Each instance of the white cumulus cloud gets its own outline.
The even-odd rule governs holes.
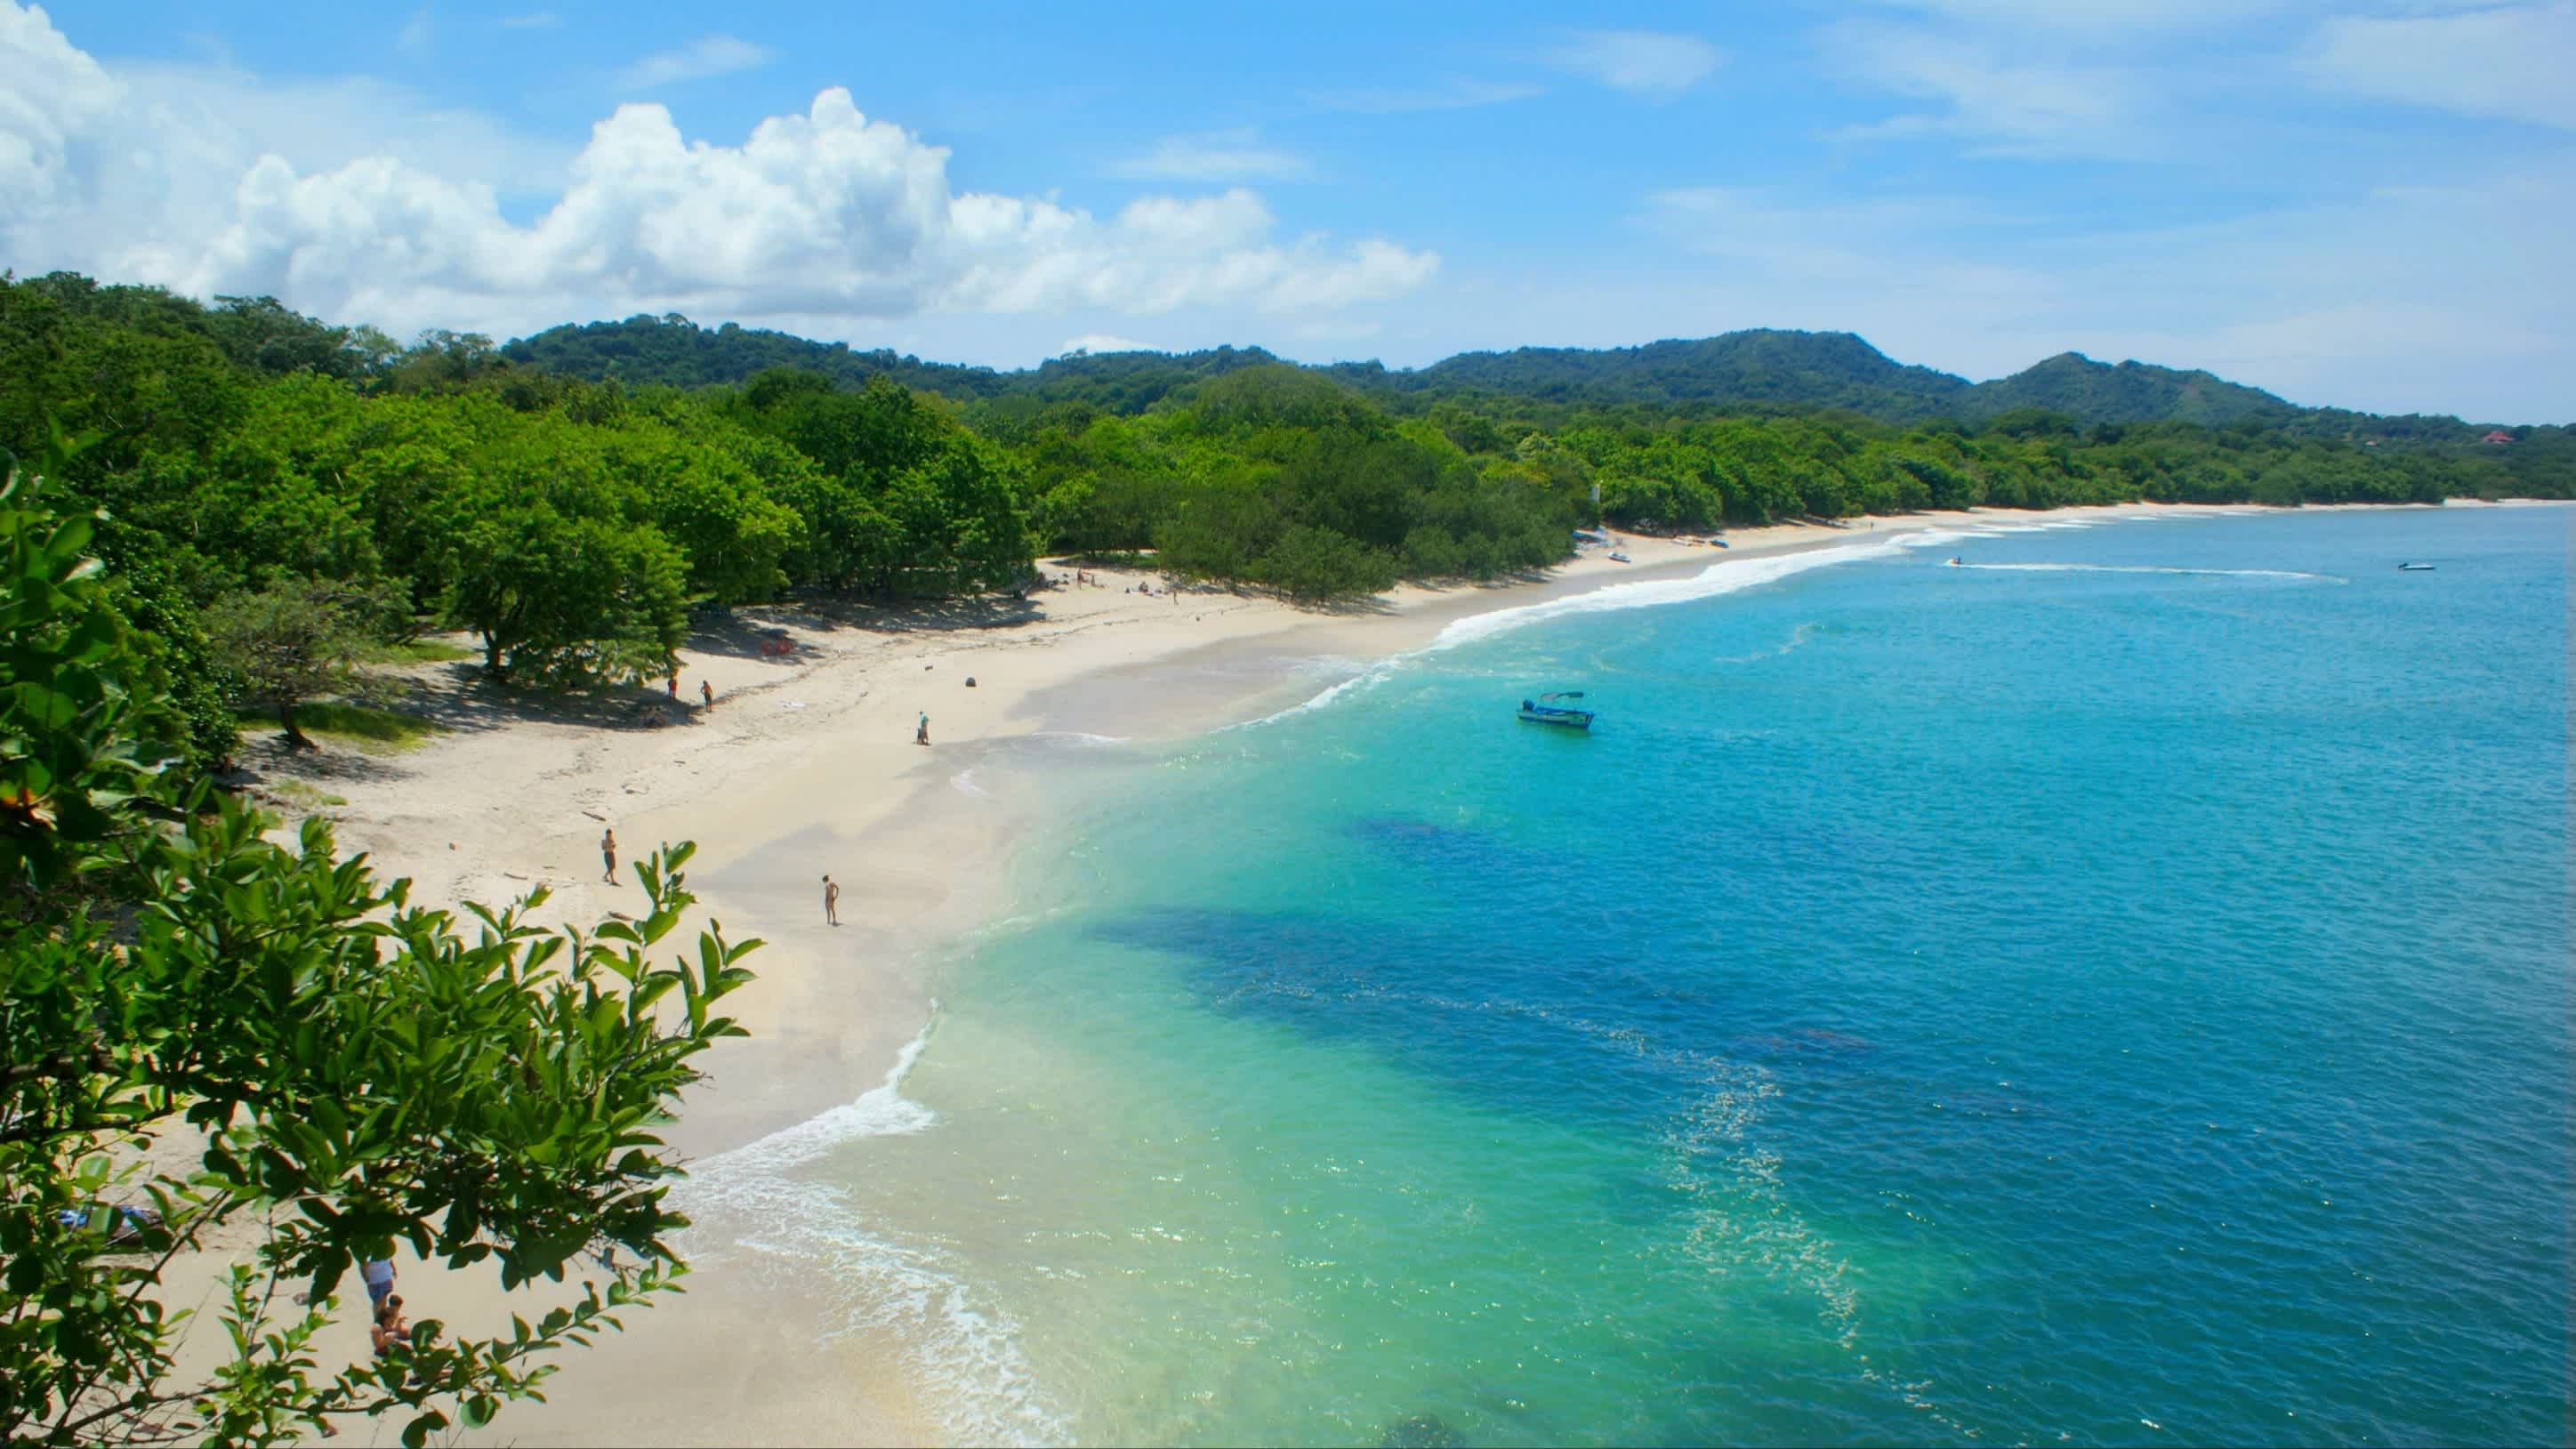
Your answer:
[[[12,210],[77,205],[91,185],[88,153],[95,136],[114,124],[124,103],[123,89],[88,55],[70,45],[40,8],[0,7],[0,58],[4,58],[11,83],[0,89],[0,195]]]
[[[218,74],[140,70],[114,75],[66,41],[40,10],[0,0],[0,69],[21,81],[0,94],[0,250],[23,272],[64,266],[115,280],[155,281],[195,295],[272,294],[309,313],[407,330],[435,324],[507,334],[578,317],[678,310],[711,319],[835,318],[842,326],[920,316],[1154,314],[1211,307],[1270,314],[1329,311],[1414,289],[1435,273],[1437,257],[1378,238],[1340,244],[1316,235],[1286,237],[1263,199],[1241,187],[1201,196],[1147,196],[1104,216],[1051,199],[956,191],[947,175],[948,151],[859,110],[846,90],[824,90],[805,112],[766,119],[738,146],[685,138],[664,106],[628,103],[597,124],[579,151],[550,160],[496,128],[443,143],[293,136]],[[550,198],[525,226],[502,215],[502,194]],[[368,82],[351,95],[402,95]]]

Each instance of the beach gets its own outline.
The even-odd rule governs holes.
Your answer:
[[[1987,512],[1732,531],[1727,546],[1620,535],[1540,578],[1498,586],[1405,587],[1365,607],[1315,611],[1213,588],[1172,589],[1156,574],[1045,562],[1050,586],[1030,597],[903,612],[752,610],[682,652],[677,703],[644,702],[608,724],[484,701],[466,684],[472,665],[423,667],[422,695],[453,730],[412,753],[362,758],[341,751],[301,766],[347,803],[331,808],[343,851],[365,850],[384,874],[411,878],[415,904],[499,903],[544,887],[543,921],[588,924],[640,900],[625,865],[662,842],[695,841],[696,919],[766,943],[747,963],[760,979],[728,1002],[750,1034],[712,1051],[671,1140],[700,1162],[757,1145],[886,1084],[931,1017],[941,960],[1010,910],[1009,865],[1045,828],[979,796],[973,772],[983,754],[1033,735],[1168,739],[1291,708],[1368,663],[1422,647],[1469,619],[1622,586],[1656,587],[1817,549],[1848,548],[1931,529],[2029,524],[2036,516]],[[924,1397],[891,1333],[819,1332],[824,1284],[713,1271],[564,1364],[544,1404],[513,1404],[476,1442],[938,1442],[955,1432]],[[403,1286],[414,1314],[481,1332],[545,1300],[502,1297],[493,1283],[410,1264]],[[2043,516],[2049,522],[2245,511],[2130,504]],[[615,830],[622,881],[603,880],[599,836]],[[345,1322],[321,1352],[362,1350],[362,1326]],[[840,884],[838,927],[824,921],[824,875]],[[390,1443],[398,1425],[350,1426]]]

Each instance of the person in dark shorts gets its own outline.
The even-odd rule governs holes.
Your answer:
[[[393,1291],[395,1280],[395,1264],[390,1259],[369,1259],[362,1265],[362,1278],[369,1296],[372,1312],[380,1313]]]

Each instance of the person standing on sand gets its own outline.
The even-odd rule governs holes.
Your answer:
[[[395,1280],[395,1264],[389,1259],[369,1259],[362,1265],[362,1278],[371,1302],[371,1308],[380,1314],[393,1289]]]
[[[837,904],[841,890],[827,873],[822,878],[824,890],[824,905],[828,924],[837,927],[839,923],[837,916]]]
[[[601,843],[601,847],[604,863],[604,880],[611,885],[616,884],[617,847],[612,829],[604,830]]]
[[[676,702],[679,697],[679,674],[675,665],[670,671],[667,678],[667,687],[670,698]]]
[[[915,743],[927,747],[930,743],[928,732],[928,722],[926,712],[921,712],[918,722]]]
[[[711,708],[715,696],[710,682],[702,679],[701,684],[701,694],[704,707]]]

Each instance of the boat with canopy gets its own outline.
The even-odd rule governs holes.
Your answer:
[[[1558,691],[1539,695],[1535,700],[1524,698],[1517,716],[1523,721],[1588,731],[1595,717],[1594,712],[1562,703],[1584,698],[1583,691]]]

